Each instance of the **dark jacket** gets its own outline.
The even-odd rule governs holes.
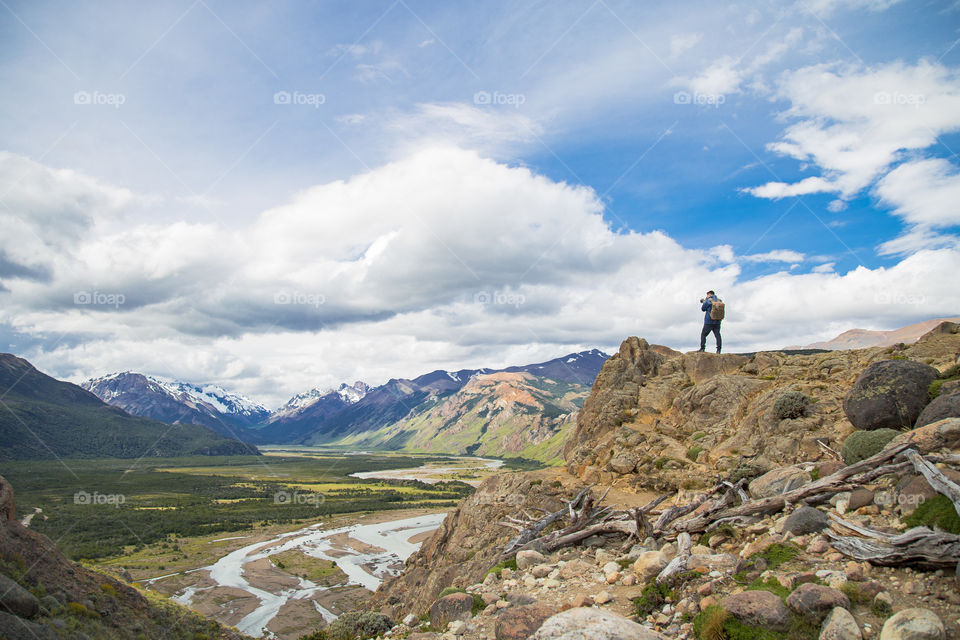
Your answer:
[[[711,309],[714,301],[720,300],[714,295],[705,299],[700,309],[705,312],[704,324],[709,325],[717,325],[721,324],[721,320],[713,320],[710,316]]]

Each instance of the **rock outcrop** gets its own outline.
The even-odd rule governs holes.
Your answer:
[[[871,364],[858,378],[843,402],[843,407],[848,419],[857,429],[870,430],[885,428],[899,429],[913,427],[922,410],[931,401],[928,392],[930,385],[938,376],[938,371],[929,365],[907,360],[887,360]]]

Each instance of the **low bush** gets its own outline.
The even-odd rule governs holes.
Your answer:
[[[917,506],[913,513],[904,518],[904,522],[911,527],[919,526],[936,527],[949,533],[960,534],[960,517],[950,499],[942,495],[938,495],[932,498],[925,500]]]
[[[778,420],[798,418],[807,415],[811,401],[806,395],[798,391],[788,391],[777,398],[774,404],[773,411],[774,415]]]
[[[841,448],[841,454],[845,463],[849,465],[868,458],[878,453],[895,437],[899,435],[899,431],[887,428],[867,431],[856,431],[845,439]]]

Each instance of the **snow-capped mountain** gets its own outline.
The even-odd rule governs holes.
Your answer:
[[[222,434],[245,439],[242,431],[261,423],[269,416],[269,411],[260,404],[241,395],[228,391],[217,385],[201,385],[165,379],[133,372],[121,372],[86,381],[81,386],[109,404],[119,407],[132,414],[151,418],[171,424],[183,423],[205,425]]]
[[[326,400],[328,401],[336,399],[341,403],[349,405],[358,402],[366,395],[370,388],[367,384],[361,381],[357,381],[352,385],[343,383],[336,389],[314,389],[296,395],[281,407],[272,413],[270,417],[271,422],[278,419],[296,415],[304,411],[318,402]]]

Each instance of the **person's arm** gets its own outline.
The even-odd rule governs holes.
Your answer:
[[[701,311],[707,311],[711,308],[712,304],[712,300],[709,296],[708,298],[705,298],[703,303],[701,307]]]

